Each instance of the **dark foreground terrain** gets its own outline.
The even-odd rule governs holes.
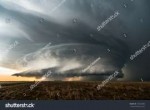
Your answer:
[[[123,100],[127,99],[132,100],[136,99],[141,100],[145,99],[150,99],[150,83],[146,82],[143,83],[141,82],[116,82],[109,83],[102,88],[101,90],[97,90],[97,88],[96,88],[98,84],[101,84],[101,82],[63,82],[59,81],[61,82],[42,82],[37,85],[31,92],[30,89],[30,85],[35,84],[35,82],[31,82],[13,83],[7,84],[3,83],[1,84],[2,86],[0,89],[0,99],[8,99],[6,100],[13,99],[17,99],[24,100],[22,99],[31,100],[29,99],[36,100],[40,100],[44,99],[49,100],[79,100],[77,99],[84,100],[88,100],[88,99],[92,100],[96,99],[97,100],[111,99],[112,100]]]

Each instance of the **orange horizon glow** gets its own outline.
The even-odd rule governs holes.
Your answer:
[[[14,74],[18,72],[20,72],[20,71],[16,69],[12,69],[5,67],[0,67],[0,81],[33,81],[38,80],[36,78],[32,77],[22,77],[12,76],[12,74]]]
[[[82,77],[73,77],[69,78],[67,78],[63,81],[81,81],[82,79]]]
[[[0,81],[36,81],[37,79],[33,77],[22,77],[18,76],[20,77],[15,76],[5,75],[0,75]]]

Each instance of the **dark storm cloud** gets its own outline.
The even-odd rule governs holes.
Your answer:
[[[85,68],[97,58],[100,57],[103,59],[98,63],[95,68],[99,68],[99,72],[99,73],[103,73],[100,70],[105,69],[106,74],[111,68],[111,71],[115,71],[117,69],[121,70],[132,52],[141,44],[137,39],[142,39],[143,42],[148,39],[149,33],[147,28],[148,24],[148,19],[147,15],[148,11],[147,0],[143,1],[136,1],[132,2],[128,0],[129,1],[120,1],[116,0],[112,1],[110,0],[106,1],[102,0],[67,0],[59,6],[59,4],[62,1],[57,1],[53,8],[60,6],[52,13],[50,15],[52,8],[50,8],[45,4],[51,4],[55,1],[43,1],[43,4],[33,0],[32,2],[28,1],[31,5],[22,4],[18,2],[14,1],[16,4],[11,8],[9,3],[1,3],[0,11],[3,15],[7,15],[12,17],[12,24],[14,19],[14,21],[21,30],[29,36],[17,38],[22,44],[13,52],[14,56],[10,55],[10,59],[17,60],[22,67],[25,63],[25,67],[30,69],[34,66],[38,68],[42,69],[47,68],[52,66],[63,69],[71,61],[72,64],[77,65],[76,69],[76,73],[80,73],[80,67]],[[109,23],[99,32],[97,30],[97,26],[99,25],[109,17],[117,11],[121,14]],[[50,46],[43,50],[40,49],[49,42],[51,42]],[[140,19],[144,20],[143,24],[140,23]],[[22,10],[18,10],[17,6],[18,7],[22,7]],[[45,65],[42,68],[38,65]],[[53,62],[54,65],[51,65],[50,62]],[[126,34],[127,38],[123,36]],[[43,58],[39,57],[42,56]],[[72,68],[69,69],[72,70]]]
[[[51,71],[51,75],[48,77],[46,78],[53,80],[57,79],[58,80],[63,80],[67,78],[78,77],[82,77],[82,80],[99,80],[105,78],[106,76],[110,76],[110,75],[114,74],[114,71],[110,71],[101,73],[97,72],[99,73],[92,73],[92,74],[87,72],[85,73],[79,73],[79,71],[80,71],[84,68],[73,69],[66,71],[65,70],[65,74],[63,74],[57,71],[57,70],[61,68],[55,67],[54,68],[50,68],[44,69],[37,71],[38,70],[32,71],[27,71],[20,73],[13,74],[13,76],[30,77],[40,78],[42,77],[50,71]],[[123,74],[122,71],[118,71],[118,75],[114,78],[123,78]]]
[[[31,77],[32,76],[39,77],[46,73],[46,71],[51,70],[53,74],[51,76],[54,78],[59,78],[61,79],[67,77],[71,77],[80,76],[85,77],[85,78],[90,76],[97,79],[96,77],[99,76],[107,76],[114,72],[112,71],[119,70],[121,74],[117,77],[121,77],[123,76],[120,68],[122,68],[125,59],[123,59],[123,55],[119,54],[121,53],[125,53],[124,51],[114,50],[116,49],[111,49],[111,51],[108,55],[107,46],[106,44],[105,46],[98,44],[85,44],[77,43],[73,43],[71,44],[66,44],[58,45],[54,46],[48,45],[41,49],[35,52],[26,55],[20,59],[19,59],[17,63],[29,69],[28,71],[21,73],[16,74],[14,75],[23,76],[27,76]],[[83,72],[82,70],[86,69],[92,62],[93,61],[100,55],[102,59],[98,62],[90,67],[90,68]],[[50,68],[45,70],[44,68]],[[101,71],[104,69],[106,71]]]

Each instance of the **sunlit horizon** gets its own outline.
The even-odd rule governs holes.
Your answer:
[[[21,72],[19,70],[7,68],[5,67],[0,67],[0,81],[33,81],[38,80],[36,78],[32,77],[23,77],[11,76],[15,73]]]

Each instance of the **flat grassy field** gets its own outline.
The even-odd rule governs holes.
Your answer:
[[[97,85],[102,83],[100,82],[67,82],[55,81],[53,82],[42,82],[37,85],[31,92],[30,87],[30,85],[37,83],[35,82],[25,82],[1,83],[0,93],[0,97],[1,101],[3,99],[9,100],[11,99],[26,100],[107,100],[105,99],[112,100],[150,100],[150,82],[111,82],[105,85],[101,90],[97,90]]]

